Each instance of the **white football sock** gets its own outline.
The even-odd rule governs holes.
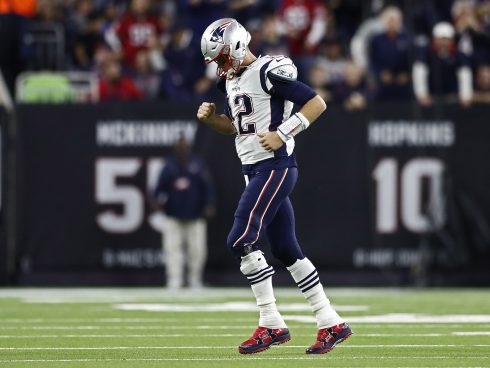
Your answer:
[[[260,313],[259,326],[270,328],[285,328],[286,325],[275,304],[276,300],[274,296],[272,284],[272,276],[274,273],[274,269],[267,264],[264,255],[261,251],[255,251],[241,258],[240,270],[247,278],[251,285],[252,290],[255,296]]]
[[[304,296],[308,301],[317,320],[317,325],[319,329],[331,327],[344,322],[342,319],[332,307],[324,291],[316,269],[309,259],[305,258],[301,260],[297,260],[292,266],[286,268],[290,271],[293,278],[302,292]]]

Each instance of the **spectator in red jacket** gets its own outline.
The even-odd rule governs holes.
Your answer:
[[[105,63],[102,67],[102,77],[99,83],[99,95],[101,101],[108,100],[142,100],[144,96],[142,93],[131,79],[122,75],[120,64],[117,61],[111,60]]]
[[[324,3],[318,0],[283,0],[280,10],[280,15],[285,26],[288,40],[290,54],[298,69],[299,79],[306,80],[308,75],[308,71],[313,63],[314,56],[318,54],[319,45],[325,34],[327,25],[326,10]]]
[[[143,50],[152,53],[152,59],[155,63],[155,58],[161,57],[161,51],[163,47],[162,39],[162,35],[164,31],[157,16],[150,14],[150,0],[132,0],[130,10],[124,14],[120,20],[115,24],[115,32],[119,41],[123,59],[126,65],[133,68],[135,63],[135,59],[138,52]],[[161,68],[157,65],[153,65],[158,69]],[[156,61],[157,64],[162,61]]]

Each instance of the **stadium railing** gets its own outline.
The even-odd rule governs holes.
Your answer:
[[[24,72],[17,78],[16,85],[16,102],[21,103],[61,103],[68,102],[81,103],[96,102],[99,100],[98,85],[98,78],[96,74],[92,72],[68,71],[70,72]]]
[[[65,39],[64,30],[61,24],[46,22],[37,22],[30,25],[27,37],[27,42],[33,50],[33,57],[29,69],[34,70],[61,70],[64,65]]]

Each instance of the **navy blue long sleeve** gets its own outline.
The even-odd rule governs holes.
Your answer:
[[[271,94],[276,95],[284,99],[292,102],[300,106],[304,106],[307,102],[318,94],[309,86],[297,80],[291,80],[284,78],[278,76],[273,74],[268,75],[270,81],[272,85]]]

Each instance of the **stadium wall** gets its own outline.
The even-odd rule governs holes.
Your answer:
[[[431,109],[420,109],[410,103],[375,105],[366,111],[350,113],[335,107],[329,109],[309,131],[298,137],[296,150],[301,175],[292,198],[296,211],[298,237],[307,254],[324,274],[329,284],[442,285],[490,285],[488,267],[490,260],[490,106],[479,106],[463,109],[457,105],[437,106]],[[17,186],[16,197],[17,219],[14,283],[21,285],[155,285],[164,283],[160,229],[163,218],[152,210],[148,197],[159,170],[176,140],[183,134],[195,143],[195,150],[204,156],[215,179],[218,196],[217,216],[209,226],[209,253],[207,280],[214,285],[245,284],[225,244],[236,204],[244,185],[232,138],[216,134],[195,122],[196,105],[160,103],[112,103],[93,105],[21,105],[17,107]],[[279,273],[277,282],[286,282],[286,275]]]
[[[6,111],[0,107],[0,284],[6,284],[8,281],[8,262],[7,227],[6,225],[7,219],[6,215],[7,211],[6,201],[7,197],[7,169],[6,171],[7,163],[6,159],[7,135],[8,117]]]

